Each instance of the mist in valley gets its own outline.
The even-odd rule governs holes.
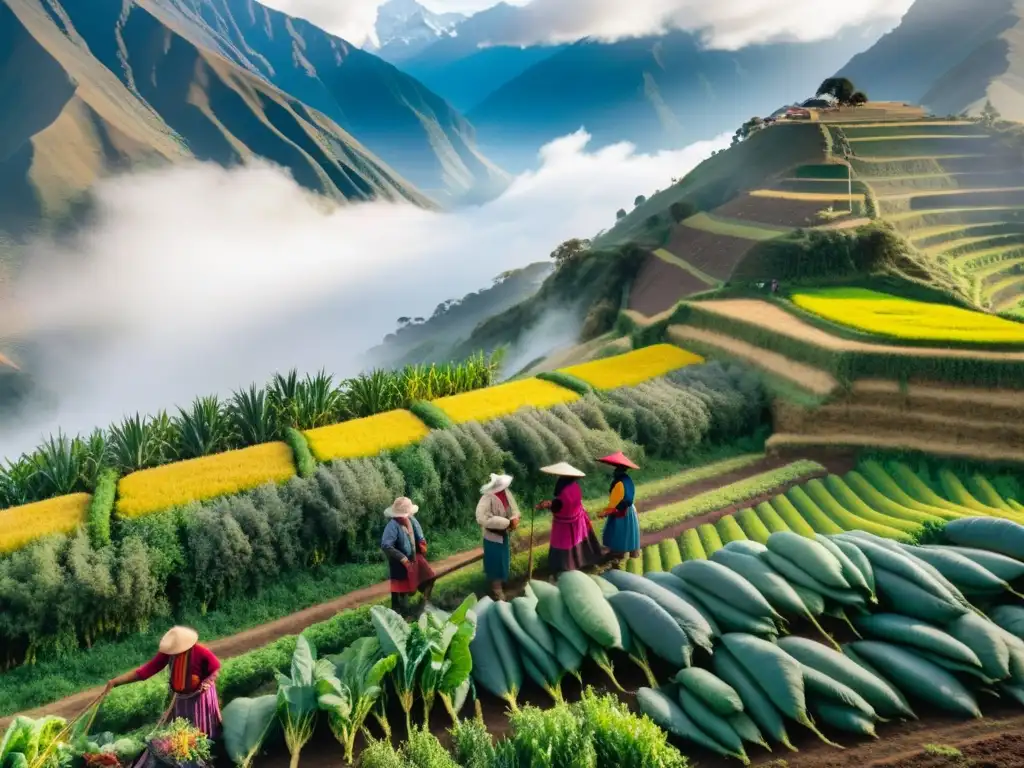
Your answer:
[[[83,434],[137,412],[145,414],[187,405],[198,395],[230,393],[295,367],[302,373],[324,369],[339,379],[363,370],[365,352],[394,330],[398,316],[429,316],[440,302],[481,289],[500,273],[544,259],[557,244],[571,237],[588,237],[614,223],[615,211],[679,178],[714,150],[729,146],[726,136],[673,151],[641,156],[627,143],[588,152],[588,135],[581,131],[542,148],[537,170],[518,176],[501,197],[485,205],[443,214],[380,201],[329,209],[276,168],[260,164],[231,170],[209,165],[172,168],[108,180],[96,190],[97,214],[93,224],[70,241],[36,241],[28,247],[29,268],[21,275],[0,314],[5,335],[32,342],[31,374],[55,399],[55,408],[28,413],[1,428],[0,456],[12,457],[34,448],[48,434]],[[572,342],[576,332],[562,317],[544,317],[513,351],[505,369],[513,372],[553,347]]]

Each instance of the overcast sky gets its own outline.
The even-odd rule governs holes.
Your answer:
[[[429,316],[440,302],[481,289],[503,271],[546,259],[555,246],[569,237],[589,237],[614,223],[616,210],[682,176],[714,149],[727,147],[729,136],[656,155],[637,155],[627,143],[589,152],[587,135],[578,132],[543,148],[539,170],[519,176],[501,197],[487,205],[451,213],[428,212],[405,204],[367,203],[325,211],[280,170],[265,166],[228,170],[212,165],[171,168],[109,180],[99,186],[99,223],[71,246],[37,243],[33,270],[16,286],[14,299],[0,308],[0,327],[9,327],[14,318],[40,335],[63,339],[52,343],[41,368],[32,371],[60,397],[60,411],[0,432],[0,458],[33,448],[46,433],[83,433],[137,411],[145,414],[188,404],[196,395],[225,394],[294,367],[351,376],[364,366],[364,353],[395,329],[398,316]],[[550,328],[554,336],[573,329]]]
[[[492,42],[523,45],[572,41],[588,36],[610,39],[661,33],[673,29],[707,31],[709,45],[731,49],[754,43],[780,39],[815,40],[828,38],[844,26],[869,22],[897,22],[914,0],[534,0],[512,0],[511,4],[528,6],[530,17],[525,34],[517,30],[516,39],[496,40]],[[309,20],[357,44],[362,44],[372,32],[377,8],[384,0],[261,0],[268,5]],[[495,4],[492,0],[421,0],[422,4],[436,11],[473,12]]]

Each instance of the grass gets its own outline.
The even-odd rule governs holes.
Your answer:
[[[30,709],[104,683],[108,679],[151,657],[160,637],[171,623],[183,623],[195,627],[205,642],[228,636],[383,581],[386,571],[382,563],[336,565],[313,572],[298,572],[289,580],[263,592],[257,602],[248,597],[226,601],[218,611],[204,615],[197,612],[166,619],[160,626],[121,641],[97,643],[92,649],[75,651],[58,660],[19,667],[0,676],[0,717]],[[724,446],[694,459],[696,466],[681,471],[677,462],[651,461],[634,473],[639,498],[667,493],[716,476],[750,466],[763,459],[763,453],[735,453],[740,446]],[[166,678],[162,676],[115,691],[95,727],[123,732],[158,717],[166,692]],[[222,697],[250,695],[259,684],[273,680],[272,670],[257,673],[255,667],[271,657],[276,668],[286,667],[295,639],[282,638],[271,645],[225,661],[219,686]],[[439,559],[480,546],[480,529],[473,523],[461,529],[434,536],[427,530],[432,559]],[[464,568],[440,580],[435,595],[467,594],[468,588],[486,588],[481,566]],[[349,627],[362,613],[353,609],[307,629],[305,635],[328,632],[333,638],[339,627]],[[540,513],[536,520],[535,534],[542,536],[550,532],[551,516]],[[339,651],[348,642],[334,641],[317,647],[322,653]],[[593,511],[601,508],[607,496],[589,498],[585,503]],[[588,478],[585,490],[606,487],[604,479]],[[513,558],[525,572],[526,552]],[[525,524],[515,535],[524,541],[529,533]],[[545,546],[534,553],[538,563],[548,550]]]
[[[714,234],[723,235],[758,241],[774,239],[792,230],[788,227],[773,227],[769,225],[755,225],[706,213],[699,213],[683,221],[683,226]]]
[[[963,755],[962,751],[955,747],[948,745],[930,743],[923,746],[923,751],[927,754],[935,756],[946,757],[954,759],[961,759]]]

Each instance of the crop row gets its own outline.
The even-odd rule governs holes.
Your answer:
[[[471,522],[480,483],[491,473],[503,469],[518,477],[517,492],[527,495],[550,490],[537,471],[544,465],[569,459],[586,469],[595,467],[592,458],[618,449],[646,457],[682,460],[712,446],[729,444],[756,431],[764,418],[764,395],[755,379],[730,366],[690,366],[663,378],[632,387],[591,394],[548,410],[528,409],[484,423],[472,422],[433,432],[421,442],[375,456],[320,465],[312,475],[264,485],[252,491],[131,519],[116,519],[110,544],[95,546],[85,531],[41,540],[0,560],[0,635],[7,665],[54,655],[65,649],[138,631],[154,618],[189,609],[212,610],[225,600],[240,595],[254,595],[298,570],[309,571],[325,564],[378,561],[381,513],[397,495],[410,496],[421,508],[420,519],[429,534],[465,528]]]
[[[1004,488],[1002,494],[984,474],[974,473],[963,480],[947,467],[937,471],[936,482],[945,495],[939,495],[904,462],[890,462],[888,469],[876,461],[865,461],[859,471],[852,471],[843,477],[836,475],[811,480],[771,499],[686,531],[675,540],[669,539],[645,548],[641,557],[629,559],[623,566],[632,573],[642,574],[666,570],[686,560],[708,558],[731,542],[748,540],[764,545],[772,532],[789,531],[808,537],[839,534],[850,531],[865,531],[894,541],[909,542],[921,532],[923,526],[939,526],[948,521],[985,514],[1024,524],[1024,494],[1009,476],[1000,476],[996,482]]]
[[[545,408],[576,401],[591,388],[603,390],[636,384],[702,360],[672,345],[657,345],[618,356],[569,368],[549,375],[552,380],[525,379],[412,405],[415,412],[396,410],[303,431],[286,429],[286,442],[271,442],[133,472],[119,479],[116,498],[96,498],[105,504],[92,503],[88,495],[79,493],[0,511],[0,553],[13,551],[31,540],[52,533],[67,533],[94,517],[109,517],[112,512],[123,519],[134,519],[177,506],[246,491],[268,483],[281,483],[297,475],[308,476],[316,471],[316,463],[372,456],[384,451],[402,448],[427,438],[429,428],[484,421],[510,414],[523,407]],[[68,461],[54,460],[59,467],[68,467]],[[106,470],[100,470],[96,485]],[[102,536],[95,544],[106,543]]]
[[[987,314],[953,306],[911,300],[862,289],[839,288],[804,289],[791,296],[794,305],[828,320],[862,331],[898,339],[915,340],[946,340],[984,344],[1011,344],[1024,343],[1024,325]]]

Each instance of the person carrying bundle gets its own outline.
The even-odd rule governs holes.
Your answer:
[[[429,601],[436,578],[435,573],[426,559],[427,544],[421,527],[414,517],[420,508],[408,498],[400,497],[383,513],[388,520],[383,533],[381,547],[388,561],[390,581],[392,610],[404,615],[408,609],[408,596],[417,592],[422,593],[425,603]]]
[[[638,469],[637,465],[630,460],[623,453],[619,452],[597,460],[614,467],[607,508],[600,513],[599,517],[607,519],[603,531],[602,538],[604,546],[609,550],[614,561],[620,562],[628,556],[639,557],[641,537],[638,517],[634,503],[635,485],[628,473],[629,469]]]
[[[160,640],[157,654],[147,663],[132,671],[111,679],[106,685],[104,696],[116,687],[149,679],[165,668],[170,668],[169,685],[174,698],[169,715],[171,719],[184,718],[210,738],[216,738],[220,730],[222,721],[216,685],[216,680],[221,667],[219,659],[206,647],[198,643],[198,633],[192,628],[174,626]],[[153,765],[154,761],[147,751],[138,759],[137,766]]]
[[[549,555],[549,568],[553,575],[564,571],[579,570],[598,564],[602,559],[602,548],[582,502],[582,491],[578,481],[586,474],[564,462],[540,469],[544,473],[558,477],[552,499],[544,501],[537,505],[537,510],[550,509],[553,514]]]
[[[510,475],[491,474],[489,482],[480,488],[481,497],[476,508],[476,520],[483,530],[484,571],[491,586],[492,599],[504,600],[503,586],[510,574],[511,553],[510,534],[519,524],[520,514],[516,500],[509,489],[513,479]]]

